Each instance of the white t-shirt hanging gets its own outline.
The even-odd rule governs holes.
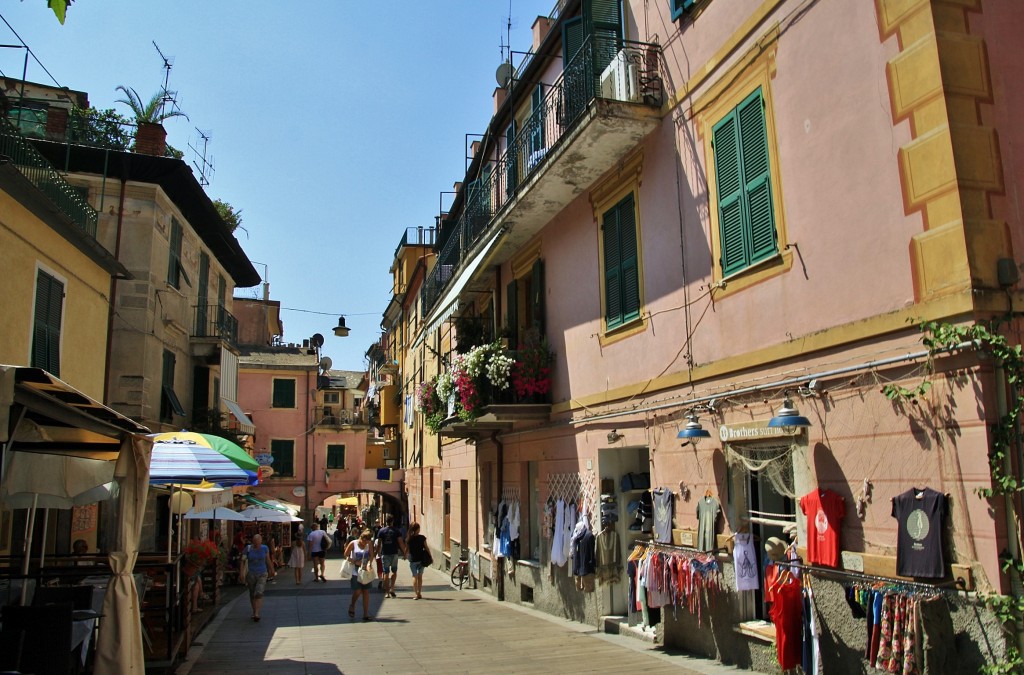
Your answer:
[[[751,590],[757,590],[760,584],[759,579],[759,567],[751,533],[737,533],[734,537],[733,559],[734,563],[736,588],[740,591]]]

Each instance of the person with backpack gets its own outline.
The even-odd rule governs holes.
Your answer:
[[[399,553],[406,555],[406,545],[401,531],[394,527],[394,517],[391,513],[385,516],[385,526],[377,532],[377,549],[380,553],[381,559],[381,568],[382,590],[386,597],[397,597],[394,590],[396,584]]]
[[[326,583],[325,572],[325,562],[326,552],[332,544],[331,540],[325,531],[320,529],[319,523],[314,520],[312,524],[312,529],[307,538],[309,545],[309,553],[313,563],[314,581],[319,580]]]

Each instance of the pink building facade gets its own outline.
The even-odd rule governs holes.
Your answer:
[[[921,667],[937,673],[1006,660],[1005,637],[993,615],[961,592],[1019,593],[1019,579],[1000,570],[1003,557],[1021,561],[1016,497],[978,496],[995,485],[989,460],[999,423],[1016,400],[1003,363],[969,342],[928,351],[921,322],[964,328],[996,321],[998,333],[1019,344],[1021,219],[1019,205],[1021,127],[1012,123],[1022,92],[1012,85],[1024,66],[1017,36],[1024,25],[1024,7],[994,0],[906,0],[846,1],[724,0],[603,3],[569,1],[535,23],[532,53],[495,97],[495,114],[440,228],[430,271],[414,303],[403,302],[402,338],[395,341],[407,394],[448,366],[471,318],[518,348],[538,329],[554,350],[549,407],[540,419],[524,400],[492,407],[473,422],[449,418],[435,437],[420,413],[401,428],[410,494],[430,539],[472,560],[477,582],[499,597],[598,626],[607,615],[654,626],[664,643],[769,673],[778,667],[763,577],[765,542],[776,536],[812,568],[826,673],[862,672],[867,663],[843,656],[864,652],[864,621],[852,619],[844,595],[859,584],[911,589],[949,601],[922,625],[930,644]],[[579,593],[555,554],[551,513],[557,502],[589,503],[595,533],[602,494],[619,516],[609,525],[620,561],[639,550],[720,569],[720,589],[654,617],[628,603],[626,578]],[[928,488],[941,497],[942,516],[929,523],[936,573],[910,575],[900,534],[928,536],[893,505]],[[649,473],[649,487],[671,504],[670,525],[655,533],[630,507],[644,494],[624,477]],[[844,508],[817,522],[800,508],[803,497],[834,491]],[[504,506],[519,513],[518,547],[510,554],[494,550]],[[825,565],[807,548],[821,526],[838,536],[837,558]],[[720,503],[711,538],[702,537],[699,505]],[[737,591],[736,568],[759,572],[756,590]],[[736,535],[756,541],[747,558],[734,558]],[[1013,448],[1000,470],[1019,476],[1021,455]],[[797,426],[772,419],[794,406],[805,419]]]
[[[366,468],[368,423],[359,407],[363,392],[358,388],[364,373],[351,371],[321,371],[318,351],[307,347],[285,346],[281,347],[245,348],[239,362],[239,404],[252,420],[256,430],[252,445],[257,457],[269,455],[273,458],[268,476],[250,491],[262,499],[276,499],[302,505],[302,518],[309,522],[317,505],[333,506],[335,496],[365,495],[364,503],[382,506],[392,512],[401,513],[397,497],[401,475],[393,473],[389,480]]]

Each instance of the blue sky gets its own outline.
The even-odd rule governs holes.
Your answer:
[[[6,1],[0,9],[0,45],[26,43],[41,65],[30,57],[26,79],[87,92],[94,108],[113,108],[127,116],[117,85],[133,86],[146,101],[164,85],[164,64],[153,43],[173,62],[169,83],[188,118],[167,121],[168,143],[186,152],[185,161],[197,160],[187,146],[202,148],[198,130],[211,137],[207,150],[216,168],[207,193],[242,210],[243,229],[237,238],[283,307],[309,311],[283,311],[286,342],[299,342],[317,332],[325,335],[324,353],[331,356],[337,369],[362,370],[366,348],[379,337],[381,315],[390,298],[389,265],[406,227],[431,226],[439,209],[439,196],[465,175],[465,135],[483,133],[493,111],[492,94],[502,41],[520,53],[530,48],[532,23],[538,14],[548,15],[556,0],[510,0],[488,0],[434,0],[390,3],[342,0],[302,3],[276,1],[182,0],[161,3],[135,0],[75,0],[62,27],[43,0]],[[0,72],[21,78],[26,49],[0,48]],[[344,313],[352,335],[336,339],[337,313]],[[256,295],[257,288],[236,290],[236,295]],[[511,13],[511,41],[505,30]]]

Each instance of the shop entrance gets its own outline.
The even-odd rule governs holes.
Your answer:
[[[618,519],[611,527],[618,536],[623,572],[618,583],[600,585],[599,589],[601,593],[601,613],[606,615],[627,616],[628,579],[625,573],[626,561],[637,541],[651,538],[649,533],[641,532],[639,524],[633,530],[634,520],[628,509],[630,502],[639,499],[643,490],[622,491],[622,476],[628,473],[650,473],[650,459],[648,446],[620,448],[601,448],[598,455],[599,495],[611,494],[616,498]],[[598,521],[596,526],[600,532],[601,525]]]
[[[797,507],[794,471],[794,446],[789,443],[752,442],[748,443],[726,443],[726,454],[732,476],[732,486],[744,497],[735,504],[739,523],[747,522],[754,537],[759,575],[763,581],[765,566],[767,562],[764,545],[771,537],[777,537],[788,545],[797,527]],[[748,619],[767,619],[767,610],[763,598],[763,582],[750,598],[745,594],[744,617]]]

